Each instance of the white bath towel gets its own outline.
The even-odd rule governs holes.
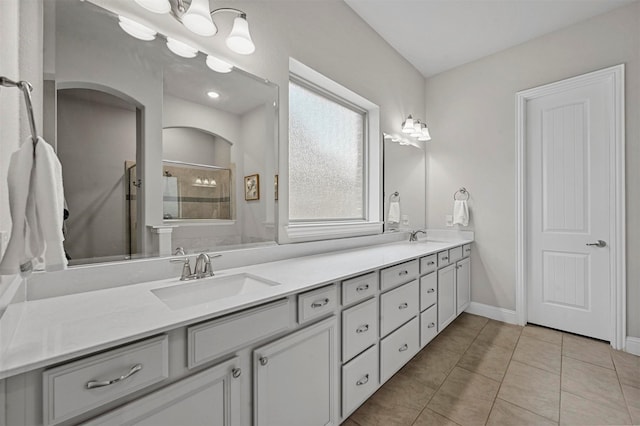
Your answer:
[[[469,212],[468,207],[467,200],[454,200],[453,217],[453,225],[458,224],[464,226],[468,226],[469,220]]]
[[[399,223],[400,221],[400,203],[397,201],[392,201],[394,202],[390,202],[388,218],[388,222],[391,223]]]
[[[5,275],[20,273],[25,277],[34,269],[43,269],[50,271],[65,269],[67,263],[63,246],[64,238],[62,232],[64,200],[61,165],[52,147],[41,138],[38,139],[34,160],[32,140],[27,141],[12,155],[8,172],[9,201],[12,220],[12,230],[9,243],[0,265],[0,274]]]

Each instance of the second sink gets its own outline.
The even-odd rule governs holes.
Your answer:
[[[224,276],[218,276],[161,288],[151,290],[153,294],[157,297],[171,309],[176,310],[182,309],[238,295],[246,294],[279,285],[279,283],[271,281],[246,273]]]

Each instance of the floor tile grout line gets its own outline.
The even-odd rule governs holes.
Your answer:
[[[630,406],[624,391],[622,387],[622,383],[620,379],[620,376],[617,369],[612,351],[610,348],[609,352],[610,358],[611,356],[611,361],[614,367],[614,372],[615,372],[618,383],[619,388],[626,406],[627,412],[631,421],[632,424],[633,422],[633,418],[631,414]]]

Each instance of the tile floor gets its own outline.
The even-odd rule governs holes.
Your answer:
[[[462,314],[419,353],[343,423],[344,426],[439,425],[545,425],[563,424],[584,425],[603,425],[640,424],[640,357],[613,350],[606,343],[536,326],[519,327],[468,314]]]

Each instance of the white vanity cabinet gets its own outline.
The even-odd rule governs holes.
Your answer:
[[[437,305],[438,317],[438,330],[441,331],[456,318],[457,314],[456,289],[456,265],[452,264],[438,270],[438,301]]]
[[[130,426],[134,425],[163,426],[232,426],[240,423],[241,413],[241,394],[240,381],[243,375],[239,365],[239,357],[235,357],[188,378],[184,379],[132,402],[104,415],[85,423],[86,426]]]
[[[457,299],[457,315],[461,314],[470,304],[470,258],[467,257],[461,260],[456,263],[456,277]]]
[[[296,426],[300,425],[311,426],[338,425],[339,388],[338,383],[339,350],[338,339],[338,324],[336,316],[328,318],[254,350],[253,355],[254,383],[254,426]]]

